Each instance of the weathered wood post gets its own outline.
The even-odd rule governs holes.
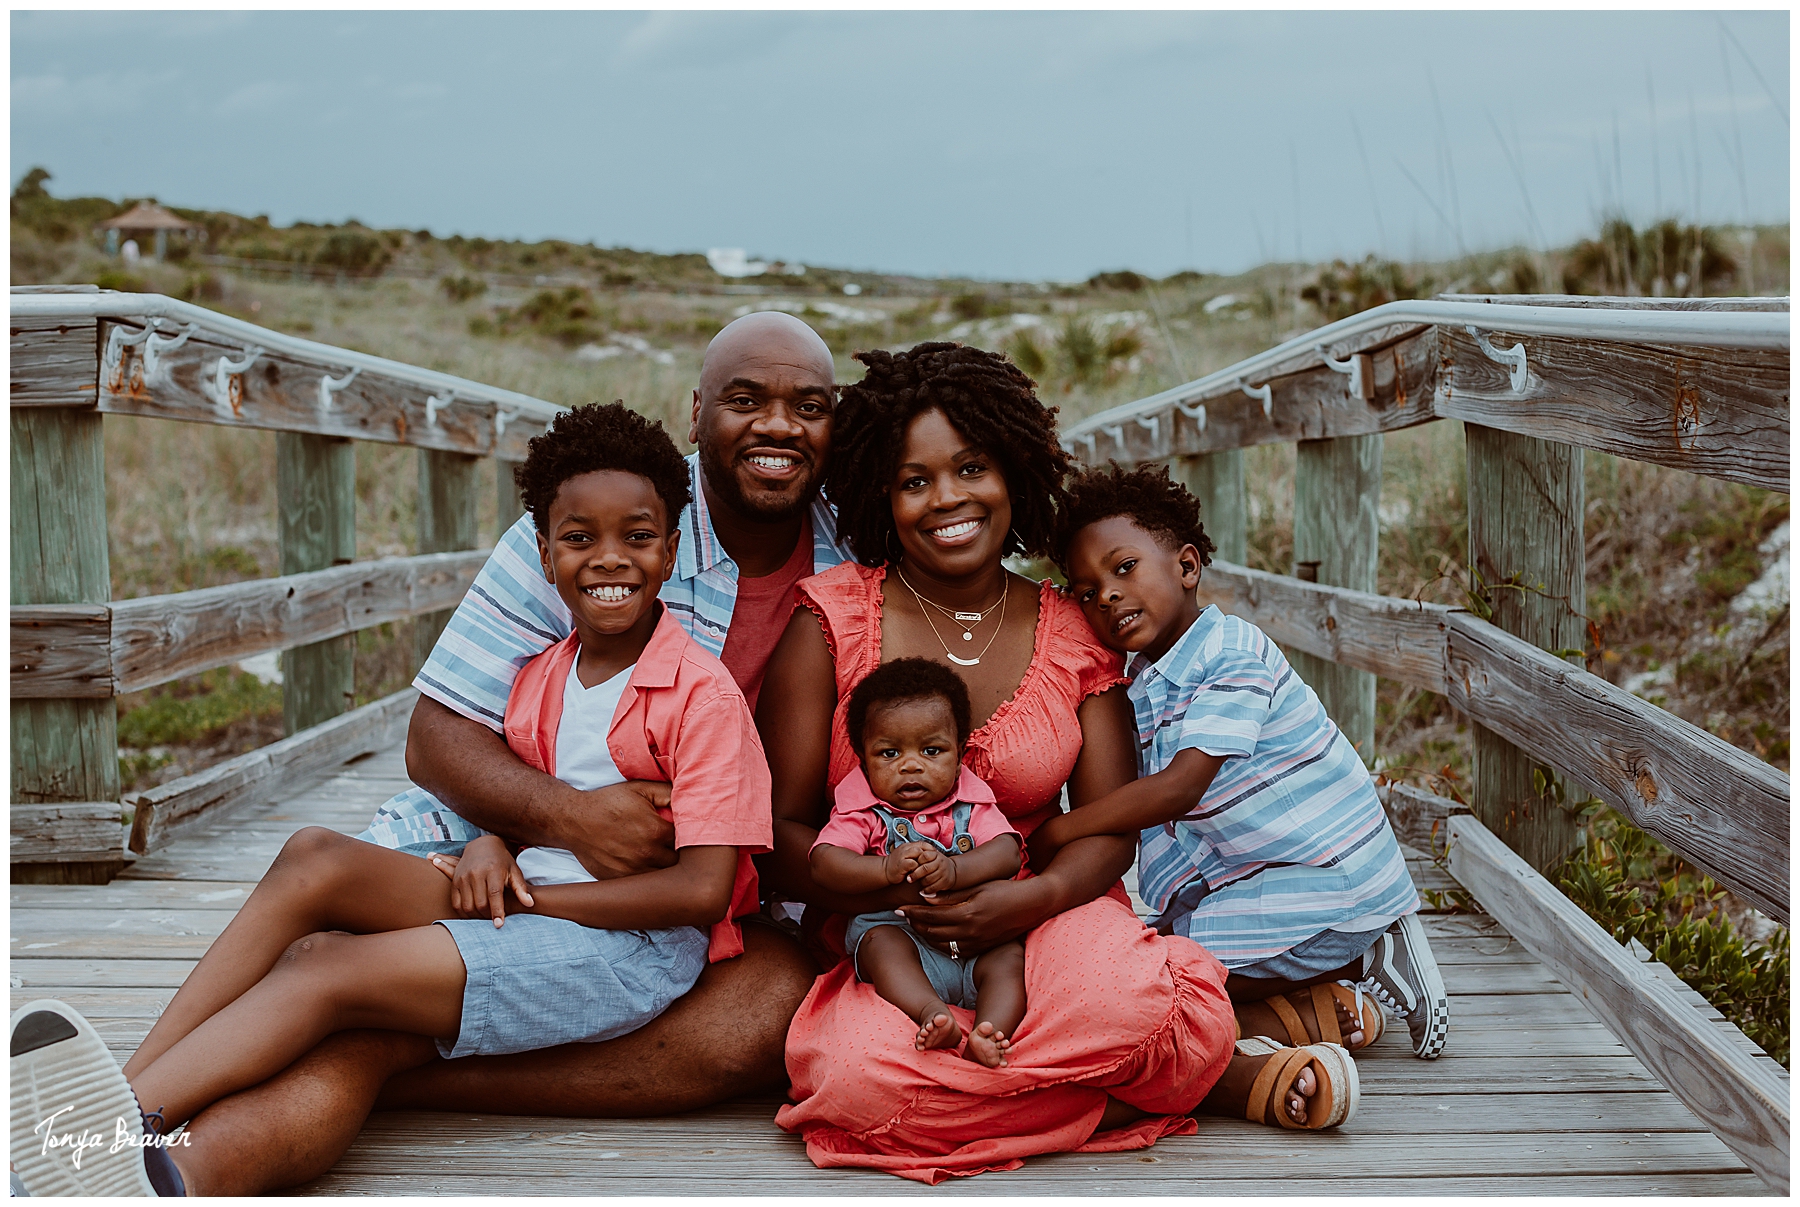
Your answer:
[[[1366,592],[1375,591],[1379,535],[1379,506],[1383,437],[1379,434],[1297,442],[1295,500],[1295,575],[1310,581]],[[1375,675],[1297,651],[1288,655],[1296,671],[1317,692],[1325,708],[1367,764],[1374,758]]]
[[[497,513],[496,542],[524,512],[514,478],[514,471],[519,463],[495,458]]]
[[[115,701],[109,697],[80,699],[12,699],[10,712],[12,828],[15,858],[32,845],[55,860],[38,860],[29,852],[11,870],[15,883],[103,884],[124,862],[124,830],[121,822]],[[102,418],[93,405],[91,368],[86,407],[16,405],[11,408],[11,540],[10,588],[12,604],[108,604],[111,594],[106,520]],[[66,810],[40,807],[70,801]]]
[[[280,571],[283,575],[323,569],[355,561],[355,452],[350,439],[278,431],[276,440]],[[347,712],[354,704],[355,634],[347,634],[283,652],[283,730],[287,736]]]
[[[420,554],[473,549],[479,545],[477,521],[477,478],[480,459],[472,455],[426,449],[419,452],[419,493],[418,502],[419,548]],[[453,609],[420,616],[414,621],[414,667],[422,666],[452,614]]]
[[[1471,424],[1465,424],[1468,470],[1469,561],[1492,608],[1492,621],[1500,628],[1550,651],[1584,648],[1585,578],[1583,449]],[[1479,726],[1475,726],[1473,810],[1483,823],[1539,871],[1551,871],[1579,842],[1579,818],[1536,789],[1533,772],[1541,766],[1523,751]],[[1542,717],[1542,724],[1557,725],[1557,717]]]
[[[1241,565],[1247,561],[1247,518],[1242,449],[1232,449],[1206,454],[1174,457],[1170,464],[1172,477],[1187,487],[1200,503],[1202,524],[1215,546],[1215,558]]]

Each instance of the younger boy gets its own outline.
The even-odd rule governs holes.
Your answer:
[[[954,673],[930,659],[906,658],[884,663],[855,686],[847,707],[847,730],[862,765],[837,784],[833,811],[809,855],[817,883],[841,893],[866,893],[904,882],[916,883],[925,897],[1016,875],[1021,865],[1020,839],[996,803],[991,788],[960,763],[972,720],[966,687]],[[988,1067],[1002,1067],[1026,1008],[1023,943],[1013,939],[984,952],[943,952],[921,940],[894,910],[855,916],[845,932],[845,949],[855,961],[858,975],[920,1025],[913,1044],[919,1051],[956,1047],[963,1034],[949,1006],[973,1008],[975,1022],[964,1055]]]
[[[1231,973],[1227,986],[1245,1033],[1268,1033],[1283,1026],[1296,1044],[1342,1032],[1351,1047],[1363,1047],[1379,1034],[1380,1014],[1362,1015],[1361,989],[1406,1018],[1417,1057],[1437,1058],[1449,1031],[1447,995],[1417,916],[1418,897],[1365,766],[1280,651],[1257,626],[1197,603],[1196,588],[1213,546],[1201,526],[1197,501],[1159,466],[1125,470],[1086,470],[1073,483],[1057,551],[1071,592],[1102,642],[1126,655],[1139,732],[1141,778],[1093,804],[1045,823],[1031,839],[1033,861],[1088,834],[1141,832],[1139,883],[1159,931],[1187,936],[1214,954]]]

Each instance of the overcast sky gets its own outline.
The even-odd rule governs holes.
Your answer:
[[[759,256],[853,268],[1018,279],[1078,279],[1105,268],[1238,270],[1267,259],[1439,255],[1518,243],[1559,245],[1592,231],[1605,210],[1715,222],[1785,221],[1789,203],[1789,15],[1785,13],[1610,13],[342,13],[13,13],[11,179],[43,164],[55,195],[154,195],[168,203],[315,220],[677,251],[734,245]]]

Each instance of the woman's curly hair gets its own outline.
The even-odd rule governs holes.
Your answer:
[[[1004,552],[1044,555],[1051,549],[1057,513],[1065,498],[1061,483],[1072,463],[1058,442],[1054,408],[1044,406],[1036,396],[1033,381],[1000,354],[946,342],[926,342],[902,352],[866,351],[854,356],[868,368],[864,380],[843,388],[835,415],[832,451],[824,491],[837,509],[837,533],[864,566],[882,566],[894,558],[895,531],[887,492],[903,447],[906,429],[919,414],[939,409],[956,429],[997,462],[1013,499],[1011,531]]]
[[[939,663],[924,658],[912,657],[887,661],[861,680],[852,691],[847,708],[846,726],[851,743],[860,758],[868,712],[882,706],[915,699],[942,698],[950,708],[957,730],[957,742],[965,744],[971,731],[971,706],[966,686],[953,671]]]
[[[1080,470],[1068,485],[1068,500],[1054,539],[1054,561],[1067,572],[1069,547],[1076,533],[1086,526],[1114,516],[1126,516],[1173,551],[1189,543],[1199,551],[1201,568],[1210,565],[1215,546],[1201,523],[1199,502],[1185,487],[1171,479],[1165,464],[1146,464],[1127,472],[1114,463],[1105,469],[1093,468]]]
[[[515,482],[524,507],[529,511],[539,532],[548,531],[550,508],[562,484],[573,477],[594,471],[619,470],[647,477],[666,508],[672,528],[691,499],[689,467],[660,423],[653,423],[618,401],[612,404],[588,404],[560,412],[544,433],[529,440],[527,459],[514,469]]]

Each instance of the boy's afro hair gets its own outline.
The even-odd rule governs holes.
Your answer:
[[[847,728],[852,746],[860,757],[865,723],[870,709],[902,701],[938,697],[947,701],[954,717],[959,744],[966,742],[971,730],[971,713],[969,697],[963,681],[947,667],[925,658],[909,657],[884,663],[859,682],[852,692],[847,709]]]
[[[1173,551],[1188,543],[1199,551],[1201,568],[1210,565],[1215,546],[1202,527],[1198,500],[1183,486],[1170,478],[1165,464],[1147,464],[1126,472],[1113,462],[1105,469],[1090,468],[1079,471],[1068,485],[1069,502],[1059,524],[1054,554],[1056,562],[1067,572],[1069,547],[1076,533],[1089,525],[1114,516],[1126,516]]]
[[[619,470],[647,477],[666,507],[671,529],[691,499],[689,468],[660,422],[654,424],[619,401],[612,404],[589,404],[562,411],[544,433],[529,440],[527,459],[515,468],[514,475],[520,497],[540,533],[548,531],[550,508],[562,484],[571,478],[594,471]]]

